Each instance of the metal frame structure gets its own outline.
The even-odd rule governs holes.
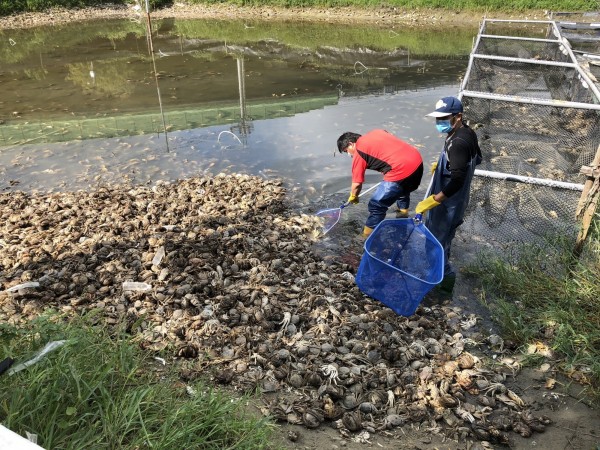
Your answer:
[[[517,41],[532,41],[552,43],[558,44],[566,52],[571,62],[567,63],[519,58],[505,57],[490,55],[484,55],[473,53],[470,56],[466,75],[462,82],[460,89],[461,93],[466,90],[473,64],[474,59],[482,59],[499,60],[509,62],[516,62],[572,68],[576,70],[580,78],[586,82],[588,88],[592,90],[596,98],[596,102],[600,104],[600,92],[593,82],[581,67],[573,51],[569,42],[566,38],[562,37],[560,29],[555,21],[534,21],[520,20],[498,19],[484,19],[475,42],[473,48],[477,49],[482,38],[510,39]],[[546,24],[550,26],[556,39],[549,39],[533,38],[513,36],[491,35],[485,33],[487,23],[515,23],[538,24]],[[535,104],[535,99],[528,101]]]
[[[465,78],[461,82],[458,98],[468,97],[495,100],[518,103],[571,108],[596,110],[600,111],[600,91],[593,81],[581,67],[574,53],[568,40],[562,36],[559,24],[553,20],[538,20],[484,19],[480,27],[479,32],[473,46],[474,51],[478,48],[482,39],[498,39],[556,44],[566,53],[570,62],[563,62],[480,54],[472,52],[470,56]],[[473,62],[479,59],[531,64],[543,66],[550,66],[570,68],[576,71],[579,79],[584,82],[584,86],[593,93],[594,103],[588,103],[551,99],[547,99],[466,90],[473,68]],[[549,28],[548,34],[554,35],[556,39],[546,38],[538,38],[492,34],[485,33],[489,25],[493,23],[547,24]],[[477,171],[479,176],[491,176],[489,171]]]
[[[570,42],[561,32],[562,26],[554,20],[531,21],[527,20],[493,19],[483,19],[470,56],[465,76],[461,83],[458,95],[460,99],[471,98],[528,105],[534,105],[583,110],[600,111],[600,92],[596,81],[591,79],[581,65],[575,54],[585,57],[597,58],[593,52],[573,50]],[[477,61],[485,60],[519,64],[529,64],[539,66],[541,72],[550,67],[561,67],[572,70],[572,77],[581,83],[582,87],[590,93],[589,102],[541,98],[533,96],[512,95],[496,92],[486,92],[467,89],[471,77],[477,71]],[[590,209],[590,204],[595,207],[599,200],[589,201],[590,186],[597,186],[597,178],[600,168],[600,146],[591,167],[583,166],[582,173],[589,175],[586,184],[570,183],[555,180],[487,170],[475,170],[475,176],[495,180],[523,183],[556,189],[582,193],[576,215],[581,216],[585,208]],[[554,51],[560,51],[562,61],[496,55],[492,54],[482,54],[480,49],[490,48],[487,44],[492,43],[491,48],[497,48],[493,40],[509,42],[524,42],[523,47],[539,44],[549,46],[555,45]],[[548,25],[546,38],[494,34],[488,25],[495,24],[507,24],[540,25]],[[580,233],[577,242],[579,249],[585,236]],[[586,227],[585,219],[582,225]],[[492,91],[497,90],[491,86]]]

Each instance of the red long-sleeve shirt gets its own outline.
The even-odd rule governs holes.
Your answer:
[[[384,181],[399,181],[404,179],[411,175],[422,163],[422,157],[418,150],[414,147],[384,130],[377,129],[369,132],[361,136],[356,143],[356,147],[357,153],[354,155],[352,165],[352,181],[355,183],[363,183],[366,169],[375,170],[384,174]]]

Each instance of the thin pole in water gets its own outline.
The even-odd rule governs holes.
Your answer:
[[[149,50],[151,55],[153,66],[154,75],[158,98],[162,121],[166,144],[167,152],[170,152],[166,124],[163,109],[159,85],[153,45],[152,34],[152,28],[151,24],[150,11],[149,0],[145,1],[147,16],[147,29]]]

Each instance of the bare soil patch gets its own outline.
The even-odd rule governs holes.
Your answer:
[[[397,26],[424,27],[442,25],[451,27],[460,26],[477,26],[487,13],[483,11],[466,11],[434,9],[413,9],[409,10],[392,7],[380,7],[368,9],[351,7],[341,8],[291,8],[269,7],[251,7],[226,4],[200,5],[188,5],[177,2],[174,6],[150,12],[153,18],[165,18],[170,17],[192,19],[211,19],[220,20],[227,19],[299,21],[333,23],[370,23],[383,26]],[[71,10],[53,9],[47,12],[19,14],[0,18],[0,28],[20,28],[44,25],[54,25],[74,21],[125,18],[130,18],[138,14],[133,8],[115,5],[111,7],[88,8]],[[519,13],[513,14],[504,12],[492,14],[494,18],[511,18],[541,20],[546,18],[543,11],[530,11],[526,15]]]

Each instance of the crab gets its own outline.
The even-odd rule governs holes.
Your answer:
[[[476,325],[477,321],[477,317],[473,314],[470,314],[466,320],[461,321],[460,325],[463,330],[467,330],[471,328]]]
[[[212,334],[216,333],[221,327],[221,325],[218,319],[211,319],[207,321],[204,324],[201,329],[201,333]]]
[[[333,383],[337,385],[337,381],[339,381],[338,372],[337,367],[333,365],[329,364],[328,365],[324,365],[320,367],[321,372],[326,376],[328,377],[328,381]]]
[[[390,408],[394,406],[395,402],[395,396],[393,391],[392,390],[388,390],[387,393],[387,401],[385,405],[386,408]]]
[[[280,322],[279,323],[281,326],[280,332],[284,332],[287,328],[289,325],[291,321],[291,314],[290,312],[286,312],[285,311],[283,320]]]
[[[501,383],[492,383],[485,389],[485,393],[493,396],[499,393],[504,393],[508,390],[507,389],[505,385]]]
[[[506,394],[509,400],[517,406],[519,407],[523,407],[525,406],[525,402],[523,401],[519,395],[518,395],[513,391],[509,389],[507,389]]]
[[[417,342],[414,342],[410,344],[410,348],[419,353],[421,357],[422,356],[429,355],[429,353],[426,347],[423,345]]]
[[[455,414],[463,420],[467,421],[471,423],[475,422],[475,418],[474,417],[470,412],[465,409],[461,407],[459,407],[455,408]]]

